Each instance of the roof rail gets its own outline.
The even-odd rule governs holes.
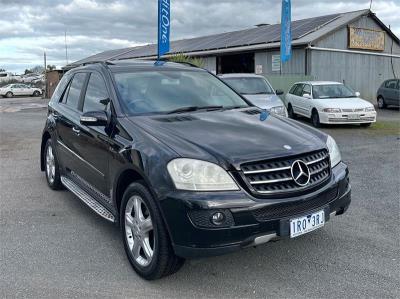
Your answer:
[[[115,65],[115,64],[111,62],[106,60],[107,61],[95,61],[85,62],[81,64],[81,66],[85,66],[90,64],[94,64],[98,63],[102,64],[106,66],[111,65]]]

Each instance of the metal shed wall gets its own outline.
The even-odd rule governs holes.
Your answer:
[[[283,64],[282,69],[282,74],[292,74],[290,75],[298,74],[305,75],[305,49],[294,49],[292,52],[292,56],[291,60]],[[278,71],[272,71],[272,55],[280,55],[280,50],[275,50],[271,51],[255,52],[255,65],[262,65],[262,75],[278,75],[281,73]]]
[[[348,52],[335,52],[312,50],[310,57],[310,71],[316,80],[328,80],[344,82],[355,90],[361,92],[362,97],[372,102],[375,102],[376,92],[383,81],[394,77],[392,66],[393,61],[393,68],[397,77],[400,77],[400,58],[371,55],[359,54]],[[348,38],[347,25],[333,33],[328,35],[314,44],[317,47],[348,50]],[[372,29],[383,30],[371,17],[365,16],[351,24],[351,26]],[[390,54],[390,49],[393,39],[385,32],[385,49],[383,53]],[[400,46],[395,42],[393,42],[393,54],[400,55]],[[374,51],[364,51],[372,54]]]

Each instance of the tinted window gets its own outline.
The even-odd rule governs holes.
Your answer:
[[[86,73],[77,73],[73,78],[72,82],[70,85],[66,101],[66,105],[71,107],[75,109],[77,109],[78,104],[81,91],[86,77]]]
[[[273,94],[274,92],[270,86],[263,78],[249,77],[240,77],[238,78],[224,78],[223,80],[239,93],[242,94],[249,94],[247,95],[256,94]]]
[[[310,85],[306,84],[305,83],[303,90],[302,95],[305,94],[307,94],[311,95],[311,89]]]
[[[290,94],[294,94],[295,89],[297,88],[297,84],[293,85],[289,91]]]
[[[83,112],[92,111],[107,110],[108,104],[110,100],[106,101],[109,97],[104,81],[100,74],[96,73],[92,73],[90,76],[84,101]]]
[[[68,73],[64,75],[59,83],[56,88],[51,99],[53,101],[61,101],[60,98],[63,93],[66,94],[67,94],[67,90],[66,92],[65,90],[67,86],[71,77],[70,73]],[[65,91],[65,93],[63,92]]]
[[[128,73],[118,73],[114,74],[118,91],[123,105],[129,114],[133,115],[147,113],[164,113],[181,108],[194,106],[198,108],[209,106],[223,106],[224,108],[240,106],[241,107],[248,107],[247,103],[225,84],[207,72],[199,71],[164,71],[148,71]]]
[[[293,93],[293,94],[298,96],[302,96],[302,92],[304,84],[297,84],[296,88]]]
[[[396,89],[397,85],[397,81],[395,80],[388,80],[385,85],[386,88],[395,89]]]

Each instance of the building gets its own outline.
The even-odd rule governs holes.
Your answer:
[[[242,72],[263,74],[277,84],[284,81],[283,85],[274,87],[287,89],[294,81],[303,79],[326,80],[343,82],[361,93],[362,97],[373,100],[377,89],[384,80],[400,76],[400,42],[398,37],[387,27],[369,9],[323,16],[300,20],[292,21],[292,60],[281,65],[279,52],[280,44],[280,24],[261,24],[249,29],[175,41],[171,43],[170,55],[178,53],[184,53],[191,56],[202,57],[207,69],[218,74],[223,73]],[[76,62],[67,67],[73,67],[80,64],[95,61],[131,59],[133,58],[152,59],[156,58],[157,50],[156,43],[144,46],[106,51]]]
[[[52,71],[47,70],[46,73],[46,84],[45,93],[46,91],[45,97],[47,98],[51,98],[56,88],[64,73],[64,71],[62,70],[50,70]]]

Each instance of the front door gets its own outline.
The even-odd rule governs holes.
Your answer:
[[[111,197],[108,182],[108,166],[110,155],[110,128],[101,126],[90,126],[80,125],[79,141],[76,146],[83,160],[79,165],[77,172],[82,183],[90,187],[92,191],[107,201]],[[85,94],[80,109],[82,114],[89,111],[106,111],[110,116],[110,105],[109,94],[106,87],[105,82],[101,74],[97,72],[92,72],[89,78]]]

